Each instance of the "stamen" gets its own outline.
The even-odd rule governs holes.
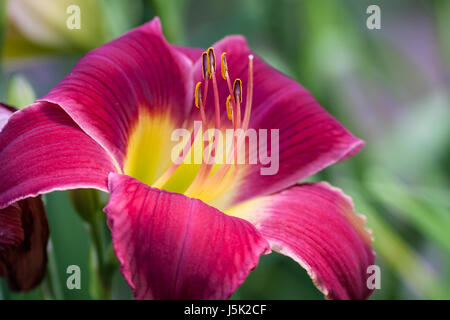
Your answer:
[[[226,106],[227,114],[228,119],[234,122],[233,119],[233,108],[231,104],[231,96],[230,94],[227,98],[226,102]]]
[[[212,187],[217,184],[221,184],[221,187],[216,189],[216,191],[206,199],[202,200],[207,201],[213,198],[222,193],[225,189],[231,185],[237,176],[238,171],[241,166],[237,166],[232,175],[228,177],[227,181],[223,181],[227,175],[231,166],[227,164],[225,164],[211,177],[202,190],[206,190]],[[247,130],[250,118],[251,106],[252,102],[253,86],[253,55],[249,55],[247,95],[244,119],[243,124],[243,133]],[[236,79],[233,86],[233,92],[236,102],[236,106],[237,120],[239,123],[240,117],[240,102],[242,102],[242,83],[240,79]],[[234,152],[236,155],[237,150],[240,149],[240,145],[235,148]]]
[[[209,155],[208,165],[203,160],[197,175],[192,183],[185,192],[185,195],[189,195],[194,194],[198,191],[198,188],[202,186],[204,182],[207,178],[212,169],[211,161],[214,161],[215,156],[218,143],[218,138],[216,134],[214,134],[213,139],[213,146]],[[208,66],[208,71],[213,83],[214,100],[215,108],[215,128],[219,129],[221,124],[220,117],[219,95],[218,93],[217,80],[215,74],[216,69],[215,54],[214,49],[211,47],[206,51],[209,63]]]
[[[184,193],[187,196],[196,197],[204,201],[208,201],[213,199],[225,192],[234,183],[240,172],[241,166],[237,160],[238,150],[241,150],[242,142],[243,139],[238,139],[235,133],[240,132],[239,138],[243,138],[240,135],[248,129],[252,104],[253,86],[253,55],[248,55],[248,78],[245,111],[241,127],[241,116],[240,105],[243,100],[243,86],[242,82],[239,78],[234,80],[233,85],[231,82],[225,51],[221,55],[221,76],[227,83],[229,94],[226,99],[226,110],[228,119],[232,121],[235,134],[231,146],[227,147],[226,158],[226,162],[218,168],[218,170],[211,174],[215,161],[217,151],[218,137],[215,132],[211,143],[205,143],[202,149],[202,163],[193,181]],[[202,82],[196,84],[194,93],[195,105],[200,111],[201,119],[205,129],[207,126],[205,108],[209,79],[211,79],[213,88],[215,111],[215,121],[214,125],[215,129],[220,130],[221,126],[219,95],[216,73],[216,59],[214,50],[211,46],[208,50],[202,53],[202,69],[204,89],[201,88]],[[163,187],[176,170],[179,165],[174,164],[152,185],[155,187]],[[184,155],[180,154],[180,159],[187,154],[194,143],[198,132],[192,132],[190,140],[185,146],[183,151]],[[242,128],[243,130],[235,131]]]
[[[215,75],[216,67],[215,56],[214,49],[211,47],[207,50],[209,62],[210,70],[209,69],[212,78],[213,86],[214,97],[215,109],[215,126],[217,129],[220,128],[220,114],[219,97],[217,84],[217,80]]]
[[[240,104],[242,101],[242,82],[239,78],[234,81],[233,88],[234,104],[236,107],[236,126],[237,128],[241,128],[241,115]]]
[[[221,56],[221,70],[222,76],[227,82],[228,89],[229,91],[229,95],[231,98],[232,106],[236,106],[235,95],[234,95],[228,71],[228,68],[226,60],[226,52],[223,52]],[[236,116],[237,120],[233,118],[234,130],[236,130],[240,125],[240,109],[236,114]],[[234,110],[233,109],[233,114],[235,114]]]
[[[203,93],[202,98],[203,106],[205,106],[208,93],[208,86],[209,82],[208,79],[205,79],[205,84]]]

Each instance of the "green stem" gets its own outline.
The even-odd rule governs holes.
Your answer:
[[[105,249],[102,224],[100,223],[99,219],[95,218],[88,224],[90,233],[93,243],[93,247],[95,255],[96,263],[96,274],[98,281],[100,285],[98,289],[99,299],[110,299],[111,293],[111,285],[108,276],[108,272],[107,267],[105,263],[105,258],[104,253]]]
[[[95,278],[95,281],[91,283],[92,292],[98,299],[109,299],[111,295],[111,278],[108,264],[107,264],[105,255],[106,249],[105,233],[104,226],[105,228],[104,216],[101,212],[102,205],[98,191],[90,189],[78,189],[76,190],[70,190],[69,195],[76,211],[85,222],[86,222],[90,236],[92,240],[92,245],[94,256],[91,270]]]
[[[91,284],[91,292],[97,299],[110,299],[111,295],[111,285],[114,268],[109,261],[107,250],[105,215],[101,213],[102,204],[99,191],[90,189],[79,189],[69,191],[69,195],[76,211],[86,224],[92,241],[93,256],[90,270],[94,278]]]
[[[58,276],[58,271],[56,262],[56,258],[54,254],[52,243],[52,239],[49,239],[48,259],[47,274],[44,281],[47,287],[52,298],[58,300],[64,299],[60,280]]]

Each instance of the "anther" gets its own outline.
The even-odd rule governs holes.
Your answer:
[[[227,80],[228,76],[228,69],[226,59],[226,52],[223,52],[221,56],[221,73],[224,80]]]
[[[242,101],[242,82],[239,78],[235,80],[233,86],[233,93],[237,102],[239,100],[240,104]]]
[[[200,106],[202,98],[202,94],[200,88],[201,86],[201,82],[198,82],[196,85],[194,94],[195,106],[198,108],[200,108]]]
[[[233,108],[231,100],[233,100],[232,99],[230,94],[227,98],[226,103],[226,107],[227,115],[228,119],[232,121],[233,119]]]
[[[209,59],[208,54],[207,52],[203,52],[202,55],[202,71],[203,79],[209,79],[211,76],[209,70]]]
[[[209,70],[210,74],[211,74],[215,73],[216,69],[215,53],[213,48],[211,47],[210,47],[207,52],[209,61]]]

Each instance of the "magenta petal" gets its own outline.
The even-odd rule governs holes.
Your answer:
[[[171,193],[150,187],[127,175],[111,174],[109,179],[110,199],[105,210],[112,233],[114,248],[121,265],[121,271],[131,287],[137,299],[224,299],[229,297],[244,280],[252,269],[256,267],[260,255],[268,250],[268,244],[260,235],[251,224],[244,220],[228,216],[196,199],[192,199],[180,194]]]
[[[204,51],[204,49],[192,47],[188,47],[173,45],[174,48],[181,52],[189,58],[192,62],[196,62],[201,56],[201,55]]]
[[[18,200],[59,189],[88,188],[94,188],[106,191],[108,174],[117,170],[110,157],[98,144],[87,135],[72,121],[68,115],[57,106],[46,103],[37,103],[13,114],[0,134],[0,176],[2,180],[0,186],[0,208],[4,208]]]
[[[240,36],[228,36],[214,45],[216,57],[220,57],[223,52],[227,52],[226,57],[231,79],[240,78],[243,82],[244,99],[241,106],[245,106],[246,99],[248,72],[248,54],[254,54],[254,88],[250,128],[270,130],[279,129],[279,167],[274,175],[262,175],[260,169],[268,166],[259,164],[246,166],[238,186],[239,192],[233,201],[238,202],[260,195],[265,195],[273,193],[288,187],[338,161],[342,161],[359,151],[365,143],[354,136],[325,110],[318,103],[308,91],[295,81],[272,68],[250,50],[244,38]],[[223,100],[228,96],[228,89],[225,81],[219,80],[219,93]],[[194,77],[196,81],[201,81],[201,64],[198,60],[195,65]],[[213,94],[208,94],[207,107],[214,106]],[[222,108],[222,121],[229,124],[225,108]],[[254,148],[252,152],[257,155],[258,149]],[[210,120],[214,116],[211,111]]]
[[[192,62],[184,55],[168,44],[163,36],[159,19],[155,18],[150,22],[127,33],[121,37],[90,52],[78,62],[71,72],[47,95],[39,100],[57,104],[68,113],[73,120],[90,136],[112,154],[117,163],[122,166],[126,151],[130,129],[137,120],[139,111],[146,110],[153,116],[161,113],[170,115],[179,126],[192,106],[193,81],[192,76]]]
[[[237,214],[251,221],[269,242],[273,250],[288,256],[296,261],[307,270],[317,287],[330,299],[367,299],[373,291],[367,288],[366,282],[371,273],[367,274],[367,267],[374,264],[375,255],[371,248],[372,237],[369,231],[365,229],[365,220],[363,216],[355,214],[351,199],[340,190],[322,182],[318,183],[297,185],[273,195],[254,200],[253,205],[245,206]]]

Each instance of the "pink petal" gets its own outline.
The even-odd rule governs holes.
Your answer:
[[[367,299],[373,291],[367,288],[366,282],[369,276],[367,267],[374,264],[375,255],[371,248],[372,237],[369,231],[365,229],[365,217],[354,213],[352,200],[338,189],[333,187],[326,183],[317,183],[297,185],[273,195],[252,200],[249,205],[236,208],[233,213],[252,222],[261,233],[269,242],[273,250],[288,256],[293,259],[306,269],[319,290],[323,292],[328,299]]]
[[[49,234],[48,225],[43,204],[40,198],[28,198],[28,199],[20,201],[6,208],[0,210],[0,276],[5,277],[8,284],[11,289],[17,291],[26,291],[31,289],[40,283],[44,276],[46,271],[47,256],[46,249]]]
[[[174,120],[180,125],[188,111],[192,106],[193,81],[192,76],[192,62],[184,55],[168,44],[163,36],[159,19],[155,18],[150,22],[127,33],[121,37],[90,52],[78,62],[71,72],[47,95],[39,100],[57,104],[68,113],[73,120],[90,136],[113,155],[118,164],[122,167],[127,145],[130,129],[136,121],[140,110],[148,110],[152,116],[159,113],[170,114]]]
[[[354,136],[325,110],[320,106],[310,93],[295,81],[272,68],[250,50],[244,38],[240,36],[228,36],[214,45],[218,71],[220,67],[220,57],[223,52],[227,52],[226,58],[231,79],[240,78],[243,82],[244,99],[241,105],[245,106],[246,101],[248,65],[248,54],[254,54],[254,88],[250,128],[259,129],[269,129],[269,138],[271,129],[279,129],[279,167],[277,173],[273,175],[262,175],[260,169],[266,165],[247,165],[236,189],[240,192],[235,195],[234,202],[242,201],[260,195],[267,195],[286,188],[336,162],[344,160],[359,151],[365,143]],[[223,105],[228,93],[227,85],[218,72],[219,94]],[[201,61],[197,61],[195,65],[194,77],[197,82],[202,78],[201,69]],[[209,93],[206,108],[212,111],[214,105],[213,94]],[[227,119],[226,110],[223,106],[221,116],[222,122],[231,126],[231,122]],[[208,116],[213,120],[214,113],[209,111]],[[254,148],[251,152],[257,155],[258,149]],[[245,107],[241,107],[241,112],[243,117]],[[270,142],[268,147],[270,151]]]
[[[200,48],[190,47],[186,47],[182,46],[172,45],[176,50],[181,52],[189,58],[192,62],[196,62],[201,56],[201,55],[205,50]]]
[[[110,172],[117,170],[110,157],[98,144],[87,135],[72,121],[68,115],[57,106],[46,103],[37,103],[13,114],[0,134],[0,176],[2,180],[0,187],[0,208],[4,208],[18,200],[55,190],[78,188],[94,188],[107,191],[107,177]]]
[[[149,187],[135,179],[125,175],[111,174],[109,179],[110,199],[105,211],[108,217],[108,223],[112,231],[114,248],[121,265],[121,271],[138,299],[224,299],[229,297],[244,280],[252,269],[256,267],[260,255],[268,250],[268,244],[259,234],[251,224],[244,220],[228,216],[196,199],[192,199],[180,194],[172,193]]]

